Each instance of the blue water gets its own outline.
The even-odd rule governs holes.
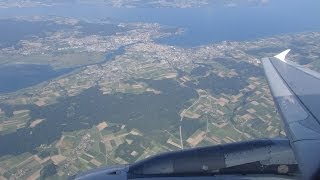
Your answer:
[[[70,72],[76,69],[84,67],[90,65],[96,65],[105,63],[105,62],[113,60],[117,56],[123,54],[126,46],[123,46],[115,50],[111,51],[106,54],[105,59],[100,62],[85,65],[81,65],[76,67],[54,70],[51,66],[47,65],[27,64],[10,64],[0,65],[0,94],[14,92],[20,89],[26,88],[43,82]]]
[[[269,3],[257,5],[241,5],[234,7],[228,7],[222,6],[216,7],[210,6],[202,8],[189,8],[185,9],[171,8],[115,8],[98,5],[93,5],[75,4],[71,3],[49,7],[21,8],[0,9],[0,17],[7,17],[33,15],[48,15],[72,17],[90,20],[98,20],[104,18],[111,18],[116,21],[121,22],[154,22],[171,26],[185,28],[187,32],[182,35],[171,37],[159,40],[160,43],[164,43],[172,45],[185,46],[189,47],[229,40],[248,40],[263,37],[281,34],[310,31],[320,31],[320,1],[316,0],[269,0]]]
[[[12,64],[8,65],[4,65],[0,66],[0,94],[3,93],[8,93],[16,91],[20,89],[32,86],[40,83],[49,79],[51,79],[66,73],[70,72],[73,68],[65,69],[55,70],[51,67],[47,65],[27,64]]]
[[[172,8],[115,8],[98,5],[91,5],[68,3],[47,7],[21,8],[16,8],[0,9],[0,18],[7,18],[21,16],[58,16],[79,18],[91,21],[98,21],[111,18],[114,22],[138,22],[159,23],[163,25],[183,28],[187,31],[181,35],[168,37],[162,39],[158,39],[157,42],[166,44],[186,47],[190,47],[223,41],[250,40],[270,36],[289,33],[312,31],[320,31],[320,1],[316,0],[269,0],[269,3],[261,5],[251,5],[245,4],[234,7],[218,6],[220,7],[209,6],[201,8],[188,8],[186,9]],[[7,92],[12,92],[25,87],[31,86],[57,76],[62,72],[56,72],[48,67],[32,66],[20,67],[4,68],[1,73],[0,84],[1,82],[0,93]],[[12,84],[14,78],[18,85]],[[37,78],[39,74],[43,74],[40,79]],[[29,74],[26,77],[24,73]]]

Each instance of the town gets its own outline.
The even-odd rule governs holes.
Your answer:
[[[8,154],[0,157],[0,179],[38,179],[44,172],[44,168],[54,179],[63,179],[94,168],[119,164],[128,164],[162,152],[204,146],[215,145],[259,138],[285,136],[266,81],[260,61],[261,57],[272,56],[289,46],[297,50],[290,55],[291,60],[301,62],[303,58],[299,51],[308,49],[310,62],[305,65],[316,70],[320,70],[319,57],[315,52],[319,49],[320,33],[314,32],[290,34],[247,41],[228,41],[189,48],[185,48],[157,43],[156,38],[179,34],[179,31],[163,31],[164,27],[158,24],[136,23],[116,25],[128,29],[111,35],[83,34],[80,27],[77,32],[72,29],[47,33],[47,36],[21,40],[21,48],[8,47],[0,49],[0,57],[14,57],[17,62],[30,63],[45,63],[57,69],[64,67],[75,68],[72,72],[40,84],[10,93],[0,95],[0,104],[12,107],[21,107],[25,109],[13,110],[11,115],[7,108],[0,106],[0,135],[7,135],[25,129],[34,134],[36,129],[48,123],[50,117],[33,118],[31,108],[43,108],[60,103],[69,98],[74,98],[71,106],[66,109],[70,122],[75,115],[77,104],[88,90],[96,88],[101,93],[92,95],[91,99],[105,97],[123,99],[127,98],[135,103],[139,101],[129,95],[134,95],[152,98],[162,95],[166,97],[171,91],[183,89],[190,92],[190,97],[178,111],[161,106],[152,111],[162,110],[175,113],[178,118],[168,119],[173,124],[165,129],[157,129],[148,133],[143,127],[135,127],[129,122],[144,118],[144,114],[132,112],[130,118],[116,123],[112,117],[106,116],[93,125],[88,125],[95,117],[88,116],[78,119],[85,128],[69,131],[63,131],[61,136],[49,144],[42,144],[32,152],[26,152],[15,155]],[[68,19],[53,20],[62,24],[77,24],[79,21]],[[123,52],[104,60],[105,55],[122,48]],[[175,85],[157,88],[156,83],[168,82]],[[131,109],[120,109],[116,113],[125,113]],[[297,41],[305,43],[304,47],[296,45]],[[58,125],[67,126],[68,121]],[[7,58],[1,58],[2,64]]]

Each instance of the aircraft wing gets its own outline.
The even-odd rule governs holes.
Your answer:
[[[283,120],[284,128],[289,139],[301,171],[305,179],[320,179],[320,74],[316,72],[301,66],[285,59],[286,56],[290,50],[287,50],[271,58],[263,58],[262,61],[274,101]]]

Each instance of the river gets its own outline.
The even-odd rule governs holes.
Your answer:
[[[314,0],[284,0],[280,1],[276,0],[269,0],[268,3],[257,5],[247,5],[243,4],[236,6],[208,6],[200,8],[187,8],[183,9],[175,8],[114,8],[101,5],[85,4],[67,3],[46,7],[20,8],[15,8],[1,9],[0,13],[0,17],[5,18],[10,18],[20,16],[59,16],[79,18],[95,22],[104,19],[111,19],[115,22],[140,22],[157,23],[168,26],[183,28],[185,31],[182,35],[167,37],[157,40],[157,42],[170,45],[186,47],[191,47],[224,41],[234,41],[249,40],[276,35],[299,32],[316,31],[320,31],[320,22],[317,17],[320,17],[320,1]],[[63,73],[54,71],[47,66],[29,65],[24,68],[20,66],[1,67],[0,89],[0,93],[12,92],[22,88],[28,87],[63,74]],[[119,49],[106,55],[107,59],[111,59],[116,55],[123,53],[124,49]],[[18,85],[12,86],[12,79],[17,79]],[[26,79],[25,72],[30,75]],[[43,76],[38,76],[39,73],[44,73]],[[61,72],[69,72],[67,69]]]

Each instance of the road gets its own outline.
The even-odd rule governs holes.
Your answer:
[[[189,109],[200,101],[201,97],[200,95],[199,98],[188,108],[183,110],[181,114],[180,115],[181,118],[180,119],[179,131],[180,137],[180,141],[181,149],[184,149],[183,143],[182,132],[182,127],[181,127],[184,116],[184,113],[188,111]]]

